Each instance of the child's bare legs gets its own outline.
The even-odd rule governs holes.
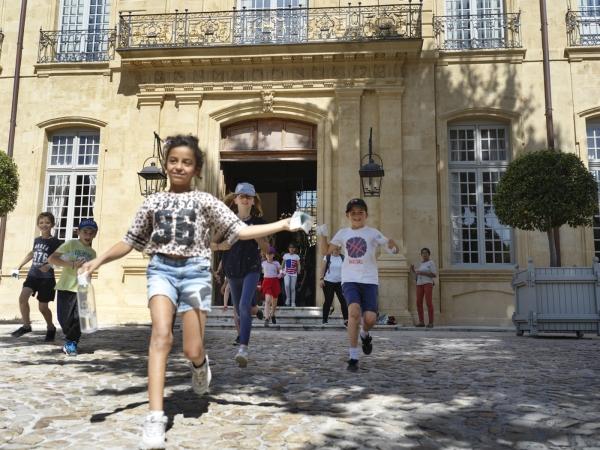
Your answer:
[[[359,327],[361,320],[361,309],[359,303],[351,303],[349,306],[348,330],[348,334],[350,342],[350,347],[354,348],[358,346]]]
[[[52,316],[52,313],[49,307],[48,303],[42,302],[38,302],[39,310],[46,322],[47,326],[48,329],[52,329],[54,328]]]
[[[363,327],[364,332],[368,334],[369,330],[375,325],[377,317],[376,313],[371,311],[365,311],[363,314],[362,329]]]
[[[272,307],[271,308],[272,298],[269,294],[265,295],[264,308],[264,314],[266,321],[270,320]]]
[[[19,296],[19,306],[22,318],[23,325],[27,326],[31,326],[29,299],[33,293],[32,289],[27,287],[23,287],[21,292]]]
[[[271,308],[270,317],[274,317],[275,315],[278,304],[278,298],[274,297],[271,297]]]
[[[163,404],[165,377],[167,359],[171,349],[173,340],[172,329],[172,324],[175,308],[172,302],[167,296],[157,295],[151,298],[150,303],[150,308],[152,324],[152,333],[149,347],[148,368],[148,386],[149,406],[151,411],[163,411]]]
[[[186,358],[192,362],[197,367],[201,365],[205,360],[204,341],[204,334],[207,312],[195,309],[182,314],[183,330],[183,351]]]

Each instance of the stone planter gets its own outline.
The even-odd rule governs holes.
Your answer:
[[[527,270],[519,270],[518,265],[513,276],[512,285],[515,292],[515,310],[512,319],[517,331],[517,335],[522,336],[526,330],[534,336],[540,333],[574,333],[580,338],[586,333],[594,332],[600,335],[600,267],[599,260],[595,256],[592,267],[535,267],[533,261],[529,258]]]

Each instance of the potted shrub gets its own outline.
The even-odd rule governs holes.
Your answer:
[[[564,225],[575,227],[592,225],[593,215],[598,213],[598,187],[592,175],[576,155],[552,150],[542,150],[525,154],[512,161],[499,182],[494,199],[494,209],[501,223],[523,230],[535,230],[547,233],[550,257],[550,267],[535,267],[530,259],[527,270],[521,271],[517,269],[513,278],[516,304],[513,320],[520,336],[525,330],[531,333],[572,331],[581,337],[586,330],[600,332],[600,290],[595,286],[600,286],[598,262],[596,258],[592,267],[560,267],[560,247],[555,230]]]

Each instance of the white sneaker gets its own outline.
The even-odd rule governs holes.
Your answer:
[[[235,358],[235,360],[240,368],[244,368],[247,366],[248,358],[248,352],[247,348],[243,348],[241,346]]]
[[[209,385],[211,381],[212,376],[209,364],[208,356],[205,356],[205,361],[203,365],[197,369],[190,360],[189,364],[192,374],[192,380],[191,384],[194,392],[199,395],[203,395],[209,393]]]
[[[153,449],[165,449],[166,445],[165,440],[165,433],[167,421],[167,417],[164,415],[157,417],[153,414],[149,414],[144,421],[142,435],[142,441],[140,444],[140,449],[148,450]]]

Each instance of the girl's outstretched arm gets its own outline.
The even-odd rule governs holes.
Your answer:
[[[290,219],[286,218],[272,223],[256,225],[252,225],[242,228],[237,236],[241,240],[248,240],[261,238],[283,231],[296,231],[301,229],[300,227],[293,229],[290,228]]]
[[[132,246],[122,241],[115,243],[108,251],[98,257],[83,264],[80,269],[78,273],[88,272],[86,273],[91,273],[96,270],[102,265],[120,258],[128,254],[133,248]]]

